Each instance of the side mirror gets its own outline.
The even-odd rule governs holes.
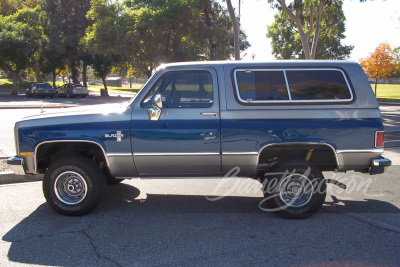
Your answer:
[[[160,94],[158,94],[154,96],[153,101],[153,107],[148,109],[148,113],[150,121],[158,121],[160,117],[161,113],[162,105],[162,99]]]
[[[161,109],[162,109],[162,99],[160,94],[158,94],[154,96],[153,101],[153,106],[158,108]]]

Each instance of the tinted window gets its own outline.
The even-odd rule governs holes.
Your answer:
[[[250,103],[253,102],[286,101],[294,102],[299,101],[347,101],[352,100],[352,95],[349,87],[343,72],[339,70],[331,69],[304,69],[260,70],[235,70],[235,76],[237,88],[237,93],[241,101]]]
[[[251,71],[237,71],[236,76],[239,93],[242,100],[246,101],[279,100],[289,100],[285,79],[283,71]]]
[[[141,106],[149,109],[152,105],[152,100],[156,94],[161,94],[163,102],[163,107],[170,108],[207,108],[213,106],[213,83],[211,74],[206,71],[183,71],[181,72],[169,72],[163,75],[157,82],[146,97]]]
[[[327,70],[287,70],[286,73],[292,100],[320,100],[351,99],[351,95],[348,86],[341,71]]]
[[[52,89],[52,86],[49,84],[37,84],[36,88],[37,86],[37,88]]]

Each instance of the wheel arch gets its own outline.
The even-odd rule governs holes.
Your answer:
[[[276,143],[272,144],[269,144],[263,147],[260,151],[258,158],[258,165],[260,166],[274,162],[279,162],[296,159],[306,159],[307,156],[309,156],[308,160],[321,169],[321,171],[331,171],[336,169],[339,165],[339,161],[336,152],[335,148],[331,145],[326,143]],[[311,150],[311,154],[307,154],[310,152]]]
[[[109,165],[105,150],[100,144],[94,141],[84,140],[55,140],[51,141],[45,141],[38,144],[35,149],[34,156],[34,167],[36,173],[44,173],[51,163],[53,161],[59,158],[64,157],[71,155],[77,155],[84,156],[92,160],[99,165],[100,169],[109,172]]]

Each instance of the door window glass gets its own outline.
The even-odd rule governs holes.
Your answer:
[[[163,75],[152,88],[142,103],[142,107],[147,108],[152,107],[152,102],[155,95],[160,94],[162,98],[163,107],[168,108],[210,108],[213,104],[213,86],[212,75],[207,71],[181,71],[179,72],[169,72]]]

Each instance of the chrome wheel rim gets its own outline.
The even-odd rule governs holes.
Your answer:
[[[57,197],[60,201],[68,205],[75,205],[83,201],[87,194],[87,184],[84,178],[78,173],[70,171],[66,171],[59,175],[56,180],[54,186],[54,190]]]
[[[280,198],[287,206],[294,207],[301,207],[307,204],[311,200],[313,193],[314,189],[313,185],[309,179],[305,176],[300,174],[292,174],[285,177],[281,182],[279,186]]]

